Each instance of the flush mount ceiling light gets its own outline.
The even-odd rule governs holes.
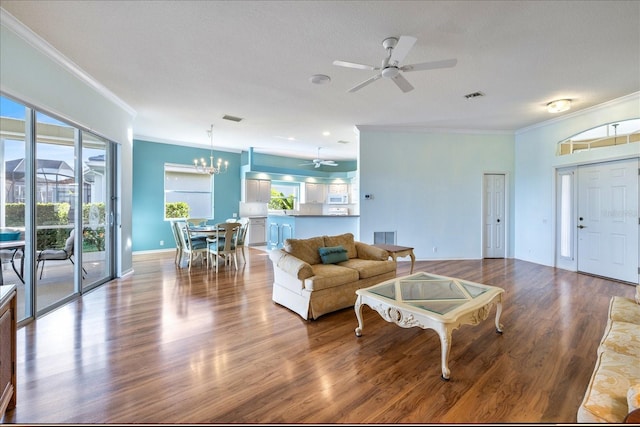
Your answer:
[[[310,82],[314,84],[326,84],[330,82],[331,80],[329,76],[321,74],[315,74],[310,77]]]
[[[547,104],[547,111],[550,113],[557,113],[569,110],[571,105],[571,100],[569,99],[559,99],[561,100],[556,100],[551,102]]]

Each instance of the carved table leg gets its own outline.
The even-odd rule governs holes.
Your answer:
[[[442,331],[437,331],[440,337],[441,345],[441,354],[442,376],[442,380],[448,381],[450,377],[450,371],[448,367],[448,357],[450,352],[451,346],[451,332],[447,327]]]
[[[501,315],[502,309],[502,304],[501,300],[497,302],[496,309],[496,313],[495,324],[497,333],[502,333],[502,326],[499,321]]]
[[[355,312],[358,322],[358,326],[355,330],[355,335],[359,338],[362,334],[363,323],[362,316],[362,305],[361,296],[358,296],[356,302],[354,306]]]

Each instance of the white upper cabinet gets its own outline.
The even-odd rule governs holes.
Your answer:
[[[271,181],[267,180],[250,179],[246,179],[244,189],[245,187],[245,193],[244,202],[252,202],[269,203],[271,196]]]
[[[328,189],[328,193],[331,194],[349,194],[349,185],[346,183],[332,183],[334,184],[329,184]]]
[[[325,197],[324,193],[325,189],[325,185],[316,183],[305,183],[305,200],[304,198],[305,203],[324,203],[324,199]]]

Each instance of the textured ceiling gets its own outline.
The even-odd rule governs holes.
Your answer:
[[[97,1],[0,0],[3,8],[135,110],[134,138],[209,146],[207,131],[214,124],[214,146],[231,150],[254,148],[256,152],[305,158],[316,158],[317,147],[322,146],[321,157],[338,160],[357,158],[356,125],[483,131],[512,131],[554,118],[543,108],[551,99],[572,98],[572,111],[587,108],[640,90],[640,1],[176,1]],[[386,37],[408,35],[418,38],[403,64],[458,58],[456,67],[404,73],[415,89],[405,94],[390,80],[383,78],[352,94],[346,91],[376,73],[333,66],[334,59],[379,66],[385,55],[382,42]],[[331,83],[317,86],[308,81],[313,73],[330,75]],[[244,118],[238,123],[221,119],[225,114]],[[480,91],[486,96],[466,100],[465,94]]]

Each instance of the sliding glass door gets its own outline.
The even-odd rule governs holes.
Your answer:
[[[115,277],[114,203],[115,197],[116,144],[92,133],[28,107],[1,95],[0,150],[0,175],[3,186],[0,222],[0,251],[3,284],[16,284],[18,289],[18,321],[43,314],[90,289]]]
[[[82,217],[82,245],[83,289],[89,289],[112,278],[113,253],[110,249],[113,245],[113,214],[112,197],[113,167],[110,166],[113,160],[113,154],[109,141],[85,131],[81,132],[83,164],[77,166],[83,170]]]

